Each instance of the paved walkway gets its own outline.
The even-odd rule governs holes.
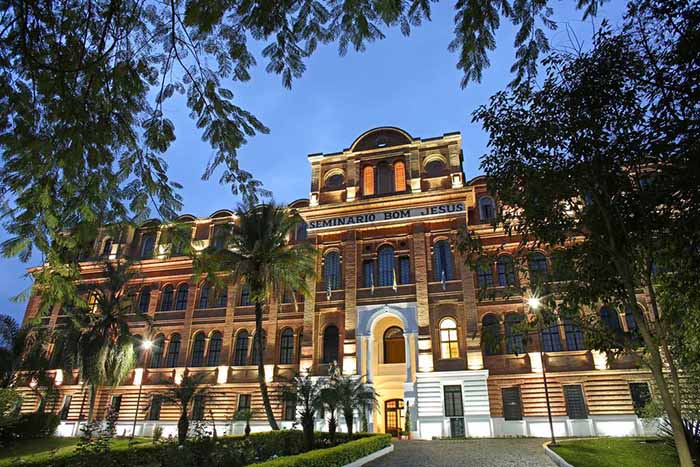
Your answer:
[[[542,446],[544,440],[523,438],[511,439],[498,439],[441,440],[425,441],[395,441],[393,452],[367,464],[368,467],[386,467],[401,466],[424,467],[525,467],[552,467],[556,465],[544,454]]]

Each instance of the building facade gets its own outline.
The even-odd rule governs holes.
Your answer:
[[[254,352],[254,311],[245,285],[231,283],[224,291],[193,279],[191,259],[180,254],[156,221],[114,239],[105,234],[96,240],[93,254],[101,260],[83,263],[85,281],[100,280],[101,261],[126,256],[138,258],[142,274],[135,304],[153,319],[154,328],[148,337],[145,322],[132,321],[133,333],[151,339],[154,347],[140,356],[138,366],[123,386],[100,390],[96,414],[111,406],[119,413],[118,432],[146,434],[157,424],[174,433],[178,408],[161,403],[159,393],[186,373],[207,372],[213,396],[193,405],[194,417],[216,422],[218,432],[241,432],[241,423],[231,421],[238,410],[252,407],[255,415],[254,430],[267,429],[257,382],[257,360],[263,359],[277,417],[287,428],[294,423],[295,408],[274,395],[280,384],[296,372],[308,370],[322,378],[334,361],[345,374],[363,376],[379,393],[379,408],[370,415],[369,427],[372,431],[397,433],[404,428],[405,413],[409,410],[412,435],[424,439],[453,436],[549,436],[544,376],[557,436],[636,435],[652,430],[635,415],[650,393],[650,375],[633,355],[609,362],[605,355],[585,348],[581,331],[571,322],[561,322],[532,339],[523,339],[516,324],[529,313],[526,296],[501,293],[514,284],[526,285],[529,278],[552,270],[552,251],[533,252],[525,261],[530,274],[520,274],[507,245],[497,259],[471,270],[456,247],[460,233],[470,228],[495,250],[503,244],[505,234],[492,224],[497,208],[482,176],[467,181],[462,168],[462,139],[457,132],[430,139],[415,138],[399,128],[387,127],[367,131],[342,152],[310,155],[311,183],[309,198],[289,204],[307,221],[290,235],[291,241],[309,241],[318,249],[318,274],[310,297],[285,297],[264,309],[265,351],[261,357]],[[61,391],[50,407],[62,415],[61,434],[75,434],[86,411],[86,392],[75,376],[55,370],[55,382]],[[217,224],[236,221],[231,211],[219,210],[206,219],[183,215],[179,220],[191,225],[192,247],[199,250],[216,241]],[[600,308],[601,318],[620,333],[633,331],[634,321],[612,308]],[[62,310],[57,305],[44,320],[48,326],[60,325]],[[37,296],[30,300],[26,316],[33,316],[39,307]],[[28,391],[23,410],[33,410],[37,402]]]

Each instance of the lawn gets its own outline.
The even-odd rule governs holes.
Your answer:
[[[561,441],[554,451],[575,467],[675,467],[679,465],[677,457],[673,449],[657,439],[639,438],[592,438],[576,440]]]
[[[11,446],[6,448],[0,449],[0,467],[15,465],[17,458],[21,456],[23,460],[30,461],[35,461],[45,459],[52,455],[65,455],[74,451],[79,439],[80,438],[55,437],[50,438],[29,440],[18,442]],[[111,442],[113,447],[125,447],[128,443],[128,439],[115,439]],[[142,438],[136,438],[134,442],[139,443],[150,442],[150,439]]]

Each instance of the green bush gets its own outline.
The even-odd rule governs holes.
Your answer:
[[[60,423],[60,417],[52,413],[41,413],[35,412],[21,415],[13,427],[15,437],[19,439],[26,439],[45,438],[53,435]]]
[[[256,464],[253,467],[339,467],[352,462],[390,445],[392,437],[388,434],[380,434],[360,437],[360,438],[331,448],[316,450],[293,456],[279,458]]]

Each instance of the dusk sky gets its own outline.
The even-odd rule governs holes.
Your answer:
[[[456,131],[462,133],[465,174],[467,181],[479,174],[479,158],[487,149],[487,136],[480,126],[471,122],[471,113],[498,91],[506,87],[512,76],[509,71],[514,59],[514,29],[505,19],[497,37],[498,49],[489,55],[491,66],[484,73],[483,82],[460,89],[462,72],[456,68],[457,55],[446,51],[453,34],[453,2],[433,4],[433,21],[414,29],[410,37],[403,37],[398,30],[389,31],[385,40],[369,44],[365,52],[349,51],[345,57],[339,57],[336,43],[321,47],[307,63],[307,70],[301,79],[294,81],[292,90],[284,89],[279,76],[265,73],[265,60],[257,53],[258,64],[249,83],[235,83],[232,88],[238,105],[251,112],[270,128],[270,134],[254,136],[239,152],[241,164],[274,193],[274,199],[284,203],[308,196],[310,173],[306,156],[311,153],[339,151],[350,146],[353,140],[365,130],[379,126],[398,126],[416,137],[428,138]],[[183,184],[184,212],[204,217],[219,209],[235,206],[238,200],[231,195],[228,187],[218,185],[216,176],[205,182],[200,178],[211,152],[190,119],[182,98],[172,98],[166,109],[175,123],[177,139],[166,156],[171,178]],[[574,9],[576,0],[551,0],[550,4],[555,10],[553,19],[560,24],[559,30],[548,33],[553,48],[571,47],[570,36],[575,35],[585,48],[590,46],[592,33],[606,17],[613,26],[620,25],[624,7],[622,0],[610,0],[594,21],[581,21],[582,12]],[[26,268],[40,263],[36,256],[26,264],[14,259],[0,259],[0,312],[21,319],[26,302],[14,303],[10,299],[32,284],[25,274]],[[0,229],[0,242],[7,238],[5,231]],[[573,33],[567,34],[566,23]]]

